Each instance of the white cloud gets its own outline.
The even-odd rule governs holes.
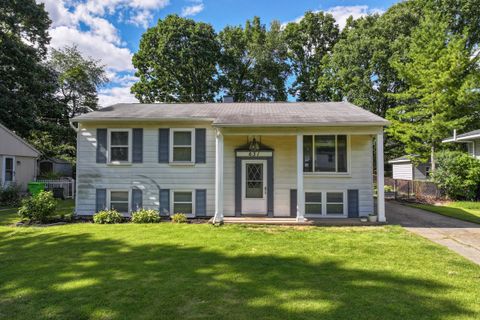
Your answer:
[[[191,2],[195,3],[189,6],[183,7],[181,12],[181,16],[185,17],[190,16],[194,16],[204,10],[204,5],[202,1],[200,1],[196,0]]]
[[[338,6],[330,8],[324,12],[332,14],[341,29],[345,27],[347,19],[351,16],[355,19],[360,18],[369,14],[379,13],[383,13],[384,11],[380,9],[374,8],[370,9],[367,5],[359,5],[355,6]]]
[[[376,8],[371,9],[366,5],[358,5],[354,6],[336,6],[322,11],[332,14],[338,24],[340,29],[344,28],[346,24],[346,20],[351,16],[355,19],[357,19],[370,14],[383,14],[384,10]],[[300,16],[292,21],[288,21],[291,22],[298,22],[302,20],[304,16]],[[287,22],[282,24],[283,27],[289,23]],[[321,10],[314,10],[315,13]]]
[[[124,86],[114,87],[100,90],[98,97],[99,97],[99,106],[103,107],[111,105],[118,103],[127,103],[138,102],[134,95],[130,93],[130,85],[126,85]]]
[[[136,26],[140,26],[144,28],[148,28],[149,23],[153,18],[153,14],[148,10],[142,10],[132,16],[128,19],[127,18],[127,22]]]

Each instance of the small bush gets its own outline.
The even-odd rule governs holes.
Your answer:
[[[26,219],[33,222],[39,222],[43,223],[47,222],[54,216],[57,204],[57,203],[53,196],[52,192],[43,191],[35,196],[23,199],[22,204],[18,211],[18,213],[22,219]]]
[[[384,192],[392,192],[394,191],[393,187],[389,185],[385,185],[384,188]]]
[[[20,187],[16,185],[11,185],[5,188],[0,188],[0,204],[6,206],[17,206],[20,202]]]
[[[133,213],[132,212],[132,216],[131,221],[134,223],[156,223],[160,221],[159,212],[155,210],[139,209],[139,210]]]
[[[171,216],[171,219],[173,223],[187,223],[188,221],[187,216],[185,214],[181,213],[176,213]]]
[[[99,224],[113,224],[120,223],[124,220],[122,216],[118,211],[114,210],[103,210],[105,211],[100,211],[96,213],[93,217],[93,219],[94,223]]]
[[[437,154],[436,159],[437,169],[432,174],[432,178],[435,184],[446,193],[449,198],[456,200],[475,200],[480,182],[480,161],[463,152],[455,151],[445,151]]]

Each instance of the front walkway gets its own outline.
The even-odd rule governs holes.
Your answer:
[[[480,225],[444,216],[419,209],[410,207],[394,201],[388,201],[386,204],[386,217],[389,224],[398,224],[412,232],[444,246],[454,251],[468,259],[480,265]]]

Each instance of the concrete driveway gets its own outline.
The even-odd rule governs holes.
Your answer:
[[[388,224],[398,224],[410,231],[426,238],[436,243],[443,245],[470,260],[480,265],[480,225],[452,218],[410,207],[394,201],[386,201],[386,216]]]

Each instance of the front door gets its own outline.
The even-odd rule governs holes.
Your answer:
[[[4,187],[7,187],[11,185],[15,182],[15,158],[13,157],[6,156],[5,158],[4,156],[3,171],[3,181]]]
[[[252,214],[267,215],[267,160],[242,160],[242,214]]]

